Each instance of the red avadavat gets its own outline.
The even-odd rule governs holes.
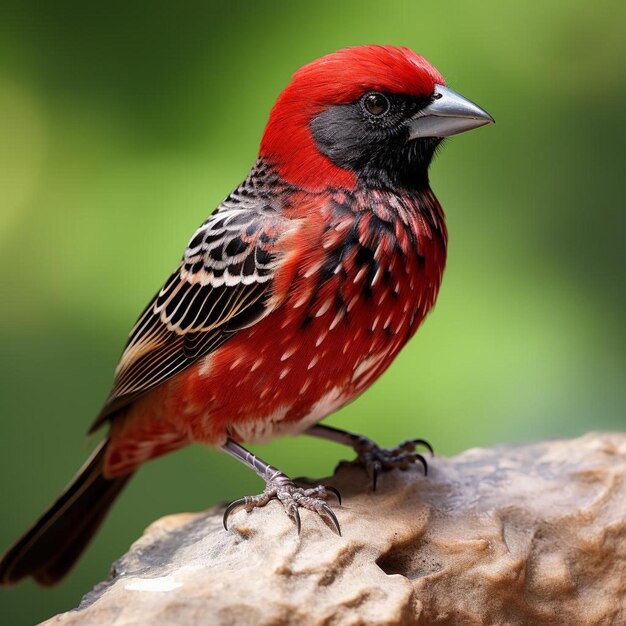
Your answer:
[[[326,487],[298,488],[287,476],[245,450],[241,444],[288,434],[308,433],[353,446],[375,484],[377,471],[425,460],[414,449],[423,440],[412,440],[392,450],[381,450],[369,439],[318,424],[323,418],[359,395],[382,374],[419,326],[436,300],[446,259],[446,231],[443,212],[428,183],[428,166],[443,137],[493,122],[486,112],[446,87],[442,75],[422,57],[408,49],[388,46],[363,46],[344,49],[314,61],[297,71],[273,108],[261,144],[259,157],[245,181],[219,205],[193,236],[178,267],[144,311],[132,331],[118,367],[113,388],[92,429],[108,425],[108,435],[49,511],[7,552],[0,563],[0,582],[7,585],[29,576],[43,584],[53,584],[63,577],[79,556],[130,476],[143,462],[196,441],[222,449],[253,468],[267,483],[262,495],[240,499],[228,508],[225,516],[240,505],[250,510],[277,497],[300,528],[299,507],[318,512],[339,532],[339,523],[325,499],[336,492]]]

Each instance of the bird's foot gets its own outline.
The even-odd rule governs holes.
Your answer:
[[[415,451],[418,446],[422,446],[428,450],[430,454],[434,454],[432,447],[425,439],[410,439],[392,448],[386,449],[381,448],[374,442],[366,437],[360,436],[352,444],[357,456],[353,461],[343,461],[339,464],[358,465],[365,469],[371,481],[372,490],[376,491],[378,476],[382,471],[398,468],[404,470],[418,462],[423,466],[425,475],[427,475],[428,465],[424,456]]]
[[[264,492],[255,496],[246,496],[233,502],[226,508],[223,518],[224,529],[228,530],[228,518],[234,512],[242,508],[249,512],[258,507],[262,507],[274,499],[280,501],[286,513],[295,523],[299,535],[301,530],[301,522],[299,509],[307,509],[318,514],[327,525],[340,536],[341,534],[340,526],[336,516],[326,501],[331,495],[336,498],[341,506],[341,496],[335,488],[321,485],[311,488],[299,487],[285,475],[281,474],[267,481]]]

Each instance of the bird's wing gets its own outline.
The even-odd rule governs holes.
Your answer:
[[[241,328],[253,324],[270,312],[272,305],[273,280],[281,255],[281,241],[296,226],[267,205],[252,210],[249,206],[244,209],[229,208],[215,212],[194,235],[185,252],[181,264],[148,305],[132,330],[117,369],[113,388],[100,414],[92,426],[90,432],[98,428],[106,419],[145,392],[175,375],[203,356],[216,349]]]

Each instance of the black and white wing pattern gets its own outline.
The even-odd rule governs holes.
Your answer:
[[[249,199],[234,207],[230,196],[194,234],[179,266],[144,311],[132,330],[117,369],[114,385],[105,405],[90,432],[97,428],[110,416],[137,397],[181,371],[222,344],[238,330],[255,322],[270,312],[269,301],[272,292],[273,278],[281,256],[276,248],[284,234],[296,226],[268,204],[254,203]]]

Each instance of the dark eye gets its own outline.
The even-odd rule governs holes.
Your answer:
[[[368,113],[375,116],[380,116],[386,113],[389,108],[389,100],[381,93],[374,92],[365,95],[363,99],[363,104]]]

